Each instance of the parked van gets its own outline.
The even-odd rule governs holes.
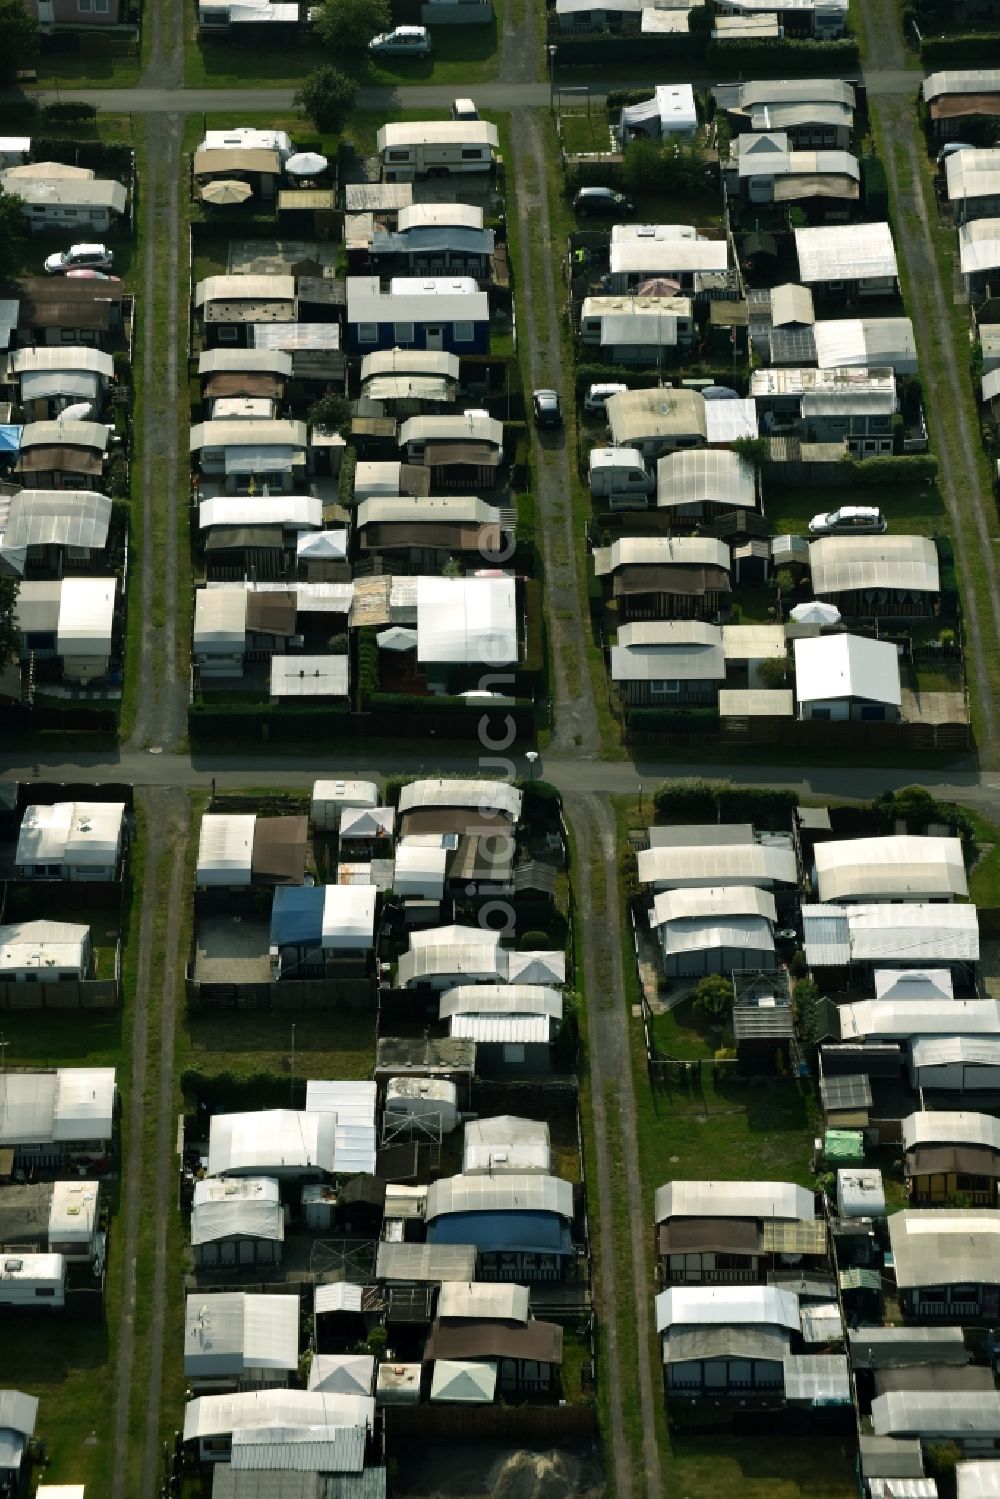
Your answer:
[[[593,449],[590,454],[589,465],[591,494],[593,498],[607,500],[612,508],[646,508],[656,487],[656,479],[648,473],[639,449],[621,447]]]
[[[458,98],[453,101],[452,108],[452,120],[479,120],[477,107],[471,98]]]
[[[629,388],[625,383],[599,383],[591,385],[585,397],[583,405],[585,411],[597,413],[605,411],[607,399],[612,395],[624,392]]]

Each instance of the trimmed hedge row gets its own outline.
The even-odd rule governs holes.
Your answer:
[[[867,458],[862,460],[850,458],[844,460],[845,478],[862,486],[878,486],[917,482],[935,479],[938,471],[938,459],[932,454],[899,455]]]
[[[1000,34],[993,32],[974,32],[923,38],[921,46],[921,58],[924,64],[948,66],[964,62],[977,63],[1000,62]]]
[[[715,822],[720,823],[751,823],[755,828],[770,831],[790,831],[793,808],[799,803],[797,794],[789,790],[733,785],[702,780],[666,781],[654,792],[654,806],[657,823]]]
[[[826,42],[807,39],[712,41],[708,36],[696,33],[655,36],[612,36],[604,33],[570,36],[553,33],[551,40],[557,47],[557,61],[560,66],[599,66],[612,72],[617,64],[632,62],[668,63],[676,69],[688,64],[720,69],[723,75],[766,76],[782,75],[787,69],[811,71],[821,67],[832,71],[856,69],[860,63],[859,47],[854,37]],[[648,88],[641,97],[650,96]],[[793,71],[786,76],[799,76]]]

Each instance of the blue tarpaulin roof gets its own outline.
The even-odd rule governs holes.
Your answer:
[[[274,892],[271,917],[270,942],[272,946],[284,946],[321,943],[325,894],[323,886],[277,886]]]
[[[17,453],[20,449],[23,427],[19,425],[0,425],[0,453],[9,452]]]
[[[474,1244],[479,1251],[513,1251],[548,1254],[567,1254],[571,1252],[571,1239],[569,1227],[555,1212],[511,1211],[480,1211],[440,1215],[427,1225],[427,1242],[438,1244]]]

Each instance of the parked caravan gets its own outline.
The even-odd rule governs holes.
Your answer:
[[[64,1310],[66,1287],[66,1261],[62,1254],[7,1254],[0,1256],[0,1309],[38,1307],[55,1310]]]
[[[385,124],[378,132],[377,147],[382,164],[384,179],[389,182],[406,182],[420,176],[445,177],[456,173],[487,172],[495,165],[499,133],[495,125],[481,120],[443,120],[438,121],[408,121]]]
[[[592,498],[609,500],[611,508],[646,508],[656,488],[656,482],[647,471],[641,454],[636,448],[594,448],[590,454],[590,485]]]

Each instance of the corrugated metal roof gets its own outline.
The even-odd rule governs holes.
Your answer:
[[[475,1276],[476,1248],[470,1245],[415,1243],[392,1243],[383,1241],[377,1246],[376,1277],[379,1281],[399,1282],[440,1283],[453,1281],[470,1282]]]
[[[208,1161],[210,1175],[223,1175],[237,1172],[257,1174],[283,1170],[319,1170],[332,1174],[335,1170],[336,1116],[289,1110],[267,1110],[263,1111],[213,1116],[210,1125]]]
[[[554,1038],[553,1029],[555,1022],[548,1016],[524,1015],[489,1015],[464,1013],[451,1016],[449,1023],[449,1035],[469,1038],[480,1044],[537,1044],[548,1045]]]
[[[922,84],[922,97],[928,103],[937,98],[946,95],[980,94],[1000,92],[1000,69],[948,69],[936,71],[927,75]]]
[[[458,1175],[433,1182],[428,1187],[426,1221],[430,1223],[437,1218],[448,1214],[482,1212],[509,1212],[554,1213],[567,1220],[573,1217],[573,1189],[570,1183],[554,1176],[508,1173],[493,1179],[478,1175]]]
[[[945,1066],[956,1064],[1000,1067],[1000,1036],[960,1036],[940,1036],[914,1039],[911,1048],[911,1055],[914,1068]]]
[[[800,279],[805,284],[837,280],[859,280],[897,276],[897,262],[890,228],[887,222],[795,228],[794,232]]]
[[[277,1180],[263,1178],[206,1178],[196,1183],[191,1218],[191,1241],[194,1246],[233,1236],[241,1236],[281,1243],[284,1238],[284,1217]]]
[[[975,148],[956,152],[949,155],[945,163],[948,200],[953,201],[1000,194],[1000,148]]]
[[[677,1218],[751,1218],[756,1220],[811,1221],[816,1217],[813,1195],[809,1190],[789,1182],[772,1181],[677,1180],[658,1187],[655,1197],[655,1222],[662,1223]]]
[[[918,1435],[952,1437],[964,1442],[978,1435],[1000,1437],[1000,1393],[973,1391],[959,1393],[938,1390],[934,1391],[894,1391],[875,1397],[871,1409],[872,1425],[875,1435]]]
[[[842,1354],[803,1354],[786,1356],[784,1360],[785,1399],[822,1405],[850,1404],[852,1399],[851,1386],[847,1356]]]
[[[526,1324],[529,1318],[530,1292],[529,1287],[512,1284],[501,1284],[470,1282],[463,1283],[449,1282],[442,1286],[437,1302],[437,1316],[439,1320],[456,1319],[498,1320]]]
[[[498,145],[499,137],[496,125],[483,120],[442,120],[391,122],[381,127],[377,136],[377,148],[380,154],[388,150],[416,145],[430,145],[489,146],[495,149]]]
[[[797,869],[795,855],[792,851],[753,843],[681,847],[663,846],[640,851],[638,855],[638,876],[640,883],[660,888],[682,887],[686,885],[719,886],[744,883],[754,885],[797,884]]]
[[[314,1314],[318,1316],[327,1313],[362,1313],[363,1286],[342,1281],[318,1285],[314,1288]]]
[[[691,1360],[738,1359],[781,1361],[787,1356],[788,1334],[783,1329],[771,1328],[750,1329],[734,1327],[675,1328],[668,1331],[663,1338],[663,1362],[668,1365]]]
[[[684,920],[729,916],[758,916],[772,923],[777,920],[774,899],[770,893],[754,886],[691,887],[664,891],[655,897],[653,908],[653,924],[659,926]]]
[[[366,1438],[364,1425],[323,1424],[266,1426],[250,1430],[240,1429],[233,1432],[230,1462],[233,1469],[264,1470],[286,1469],[309,1472],[359,1472],[363,1469]]]
[[[762,916],[749,915],[723,922],[717,917],[687,918],[671,922],[660,929],[660,939],[665,956],[675,956],[683,953],[706,952],[733,949],[773,955],[774,947],[771,922]]]
[[[992,1116],[976,1112],[920,1110],[902,1120],[902,1142],[905,1151],[924,1145],[945,1144],[962,1144],[986,1146],[1000,1153],[1000,1120]]]
[[[923,536],[846,536],[824,537],[810,543],[810,565],[814,592],[818,597],[849,590],[894,590],[936,593],[940,587],[937,547],[931,538]]]
[[[772,1286],[739,1285],[735,1286],[687,1286],[673,1287],[659,1293],[655,1299],[656,1326],[659,1333],[676,1326],[779,1326],[798,1333],[800,1324],[798,1295]]]
[[[553,987],[539,984],[506,984],[486,983],[454,986],[441,994],[439,1002],[439,1018],[444,1019],[463,1014],[518,1015],[548,1016],[558,1021],[563,1017],[563,999],[561,993]]]
[[[300,1428],[314,1426],[349,1427],[357,1426],[362,1432],[373,1423],[374,1401],[360,1396],[342,1395],[282,1388],[226,1394],[201,1396],[189,1402],[185,1409],[184,1440],[276,1427]]]
[[[887,899],[920,896],[950,899],[968,895],[968,888],[961,842],[958,838],[909,835],[891,836],[826,842],[815,846],[814,855],[818,893],[820,902],[862,900],[869,896]]]
[[[939,1036],[946,1039],[966,1036],[987,1039],[1000,1033],[1000,1000],[955,1000],[936,1003],[923,1001],[865,1000],[839,1007],[842,1040],[877,1038],[908,1040],[912,1038]]]
[[[657,464],[657,508],[712,502],[740,508],[753,508],[756,504],[756,483],[754,468],[739,455],[731,451],[714,449],[678,452],[661,458]]]
[[[964,1460],[957,1465],[955,1470],[957,1485],[957,1499],[1000,1499],[1000,1458],[979,1460]]]
[[[995,1284],[997,1280],[997,1257],[1000,1250],[1000,1211],[984,1209],[943,1209],[937,1210],[919,1210],[909,1209],[890,1215],[888,1222],[897,1283],[901,1289],[953,1284]]]

